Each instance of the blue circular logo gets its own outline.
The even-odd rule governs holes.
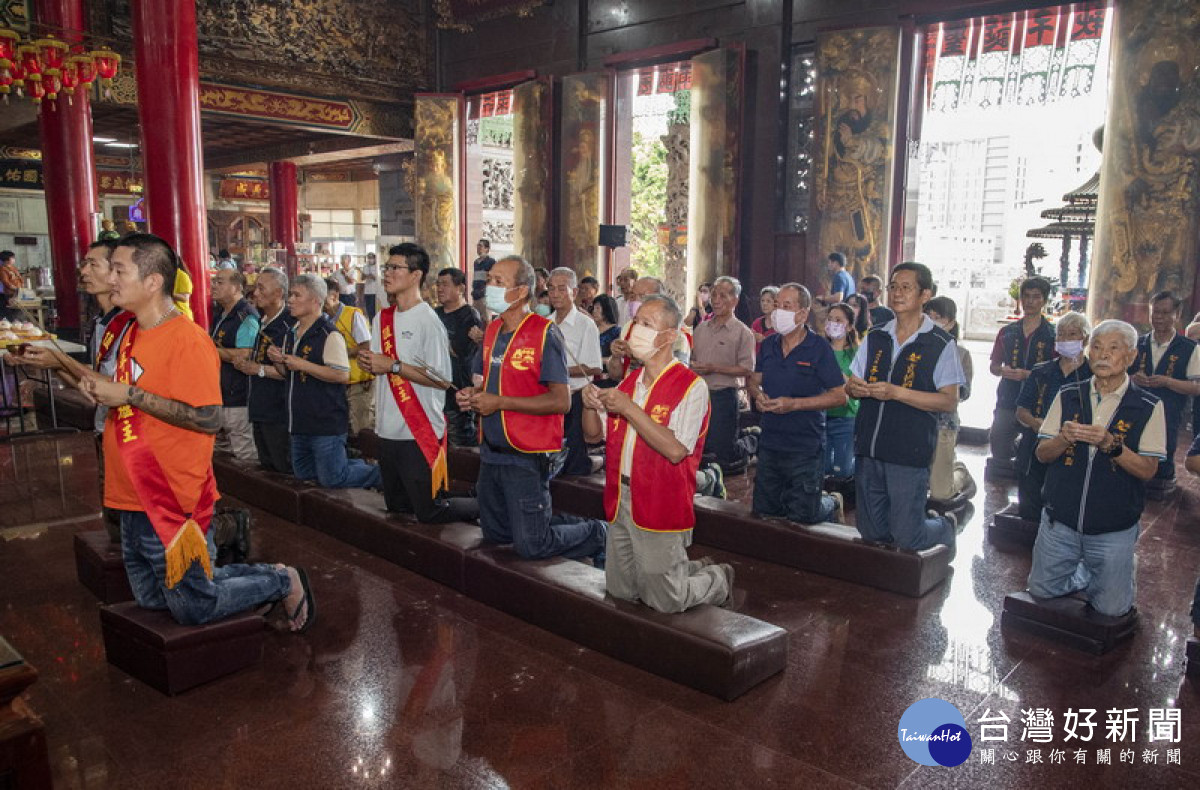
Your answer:
[[[928,698],[916,702],[907,709],[901,718],[898,729],[899,742],[908,757],[921,765],[953,767],[961,764],[967,760],[972,750],[972,742],[963,716],[953,704],[939,698]]]

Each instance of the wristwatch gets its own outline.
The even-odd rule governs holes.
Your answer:
[[[1109,433],[1113,440],[1111,447],[1106,452],[1107,455],[1114,458],[1118,457],[1123,452],[1124,444],[1124,438],[1120,435]]]
[[[402,363],[399,361],[395,361],[392,365],[390,370],[391,374],[398,375],[400,374]]]
[[[257,374],[257,376],[261,378],[265,378],[265,367],[260,364]]]

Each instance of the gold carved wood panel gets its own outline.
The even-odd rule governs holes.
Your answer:
[[[612,86],[611,75],[601,72],[568,75],[563,81],[561,139],[560,212],[560,254],[559,265],[572,267],[577,273],[594,272],[603,280],[603,258],[599,244],[599,226],[606,218],[605,155],[608,116]]]
[[[552,186],[550,178],[552,166],[552,131],[553,127],[552,92],[549,77],[522,83],[514,88],[514,168],[515,214],[514,249],[536,267],[553,268],[551,226],[550,222]]]
[[[415,98],[415,122],[413,194],[416,213],[416,240],[425,247],[431,259],[431,271],[437,271],[446,267],[460,267],[462,253],[460,219],[462,189],[460,181],[459,138],[463,114],[463,98],[455,94],[418,94]]]

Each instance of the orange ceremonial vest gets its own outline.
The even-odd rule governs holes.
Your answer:
[[[497,392],[500,396],[521,397],[534,397],[550,391],[540,381],[542,361],[547,333],[553,322],[534,313],[528,313],[515,331],[503,358]],[[501,410],[499,414],[507,441],[516,450],[526,453],[540,453],[557,452],[562,449],[564,432],[564,414],[534,415]],[[488,379],[491,374],[492,351],[503,322],[498,318],[488,324],[485,334],[482,356],[485,378],[483,391],[488,391]]]

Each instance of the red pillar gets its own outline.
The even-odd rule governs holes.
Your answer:
[[[298,210],[297,165],[293,162],[279,161],[269,163],[270,220],[272,241],[280,243],[286,252],[287,264],[287,272],[290,279],[297,274],[297,262],[296,253]]]
[[[72,102],[61,92],[56,102],[44,101],[40,116],[44,182],[59,328],[74,334],[80,327],[80,304],[78,294],[78,265],[95,235],[96,227],[93,214],[98,208],[92,137],[92,116],[87,96],[76,95]],[[37,18],[68,43],[81,41],[85,26],[83,0],[37,0]]]
[[[145,203],[150,230],[172,244],[183,261],[193,281],[191,307],[197,323],[207,328],[209,319],[209,276],[199,106],[197,31],[194,1],[141,0],[131,3],[142,148],[146,188]]]

